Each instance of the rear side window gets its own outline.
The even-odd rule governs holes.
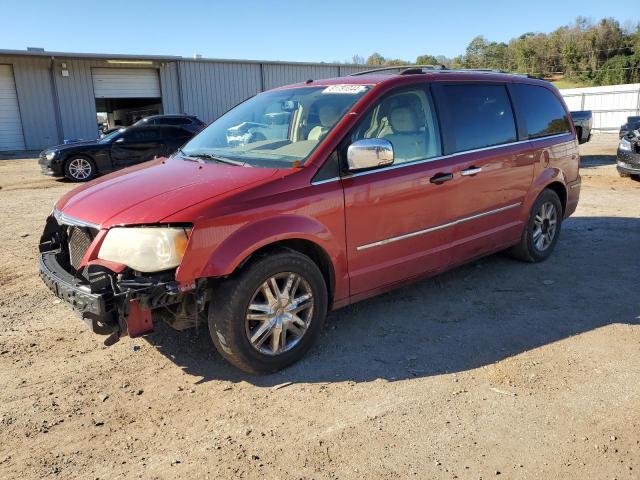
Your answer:
[[[180,140],[185,141],[193,136],[193,133],[190,132],[181,127],[173,126],[166,126],[163,131],[164,131],[163,137],[167,139]]]
[[[449,154],[508,143],[516,141],[517,137],[515,121],[507,89],[504,85],[482,84],[433,84],[438,108],[444,124],[443,130],[445,138],[445,153]]]
[[[527,138],[532,139],[541,137],[569,132],[570,129],[566,111],[559,100],[551,91],[546,88],[539,86],[523,84],[514,84],[512,90],[514,97],[514,101],[520,117],[523,121],[523,125]]]
[[[157,127],[156,128],[150,127],[152,128],[142,128],[129,130],[125,132],[124,137],[127,142],[133,142],[131,143],[140,142],[142,143],[147,142],[151,142],[160,140],[160,133]]]
[[[157,119],[158,124],[165,125],[186,125],[191,123],[190,119],[179,117],[169,117],[167,118],[163,118]]]

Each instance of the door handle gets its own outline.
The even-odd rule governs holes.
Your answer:
[[[430,178],[430,183],[436,184],[438,185],[451,180],[453,179],[453,174],[451,173],[438,173]]]
[[[473,166],[461,171],[460,170],[460,175],[463,176],[472,176],[477,174],[481,172],[483,168],[479,167],[473,167]]]

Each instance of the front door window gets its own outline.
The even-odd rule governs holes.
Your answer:
[[[431,158],[441,154],[440,137],[434,110],[432,102],[425,89],[417,88],[394,93],[385,98],[369,111],[352,135],[351,142],[362,139],[378,138],[389,140],[393,145],[396,164]]]

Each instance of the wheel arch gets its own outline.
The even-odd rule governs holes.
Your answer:
[[[567,199],[567,191],[566,187],[563,183],[558,181],[554,181],[545,186],[545,188],[553,191],[557,194],[560,200],[562,208],[562,212],[563,218],[566,211]]]
[[[523,203],[523,214],[525,211],[527,215],[538,197],[545,189],[549,189],[555,192],[559,196],[564,215],[565,214],[568,200],[568,190],[566,185],[567,181],[564,173],[561,169],[555,168],[547,168],[538,175],[528,192]]]
[[[234,272],[243,268],[250,260],[259,256],[265,254],[282,249],[289,249],[305,255],[311,259],[319,268],[326,283],[329,303],[329,309],[333,303],[335,284],[335,271],[334,266],[327,252],[318,244],[308,239],[298,238],[289,238],[273,242],[262,246],[245,257],[236,268]]]
[[[195,255],[184,254],[190,260],[179,267],[176,277],[178,281],[190,282],[197,278],[223,278],[234,274],[259,253],[267,253],[272,249],[286,248],[305,254],[317,265],[326,281],[330,302],[348,297],[348,278],[344,245],[344,239],[339,232],[335,235],[324,225],[316,219],[298,215],[283,215],[252,222],[229,235],[218,245],[202,244],[212,237],[205,227],[200,233],[196,227],[193,236],[189,243],[194,245]],[[203,258],[204,251],[210,252]]]
[[[71,152],[73,153],[68,153],[63,159],[63,163],[66,165],[67,162],[71,159],[79,157],[85,158],[91,161],[95,164],[95,158],[89,154],[88,154],[84,152],[79,153]]]
[[[62,161],[62,169],[65,174],[67,169],[68,164],[72,159],[77,158],[85,158],[91,162],[95,170],[94,175],[98,174],[98,169],[96,159],[90,155],[86,153],[82,152],[83,153],[70,153],[65,156]]]

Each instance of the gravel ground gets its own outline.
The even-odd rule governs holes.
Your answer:
[[[489,478],[636,479],[640,477],[640,300],[638,296],[638,246],[640,242],[640,182],[618,176],[614,167],[615,137],[597,138],[583,146],[583,195],[576,215],[566,222],[554,256],[548,262],[531,266],[498,254],[433,278],[332,313],[317,346],[298,364],[277,375],[250,377],[228,366],[213,349],[206,329],[178,333],[160,325],[150,337],[124,340],[108,348],[44,287],[37,274],[37,245],[44,220],[55,200],[74,185],[40,175],[35,160],[0,160],[0,420],[0,478],[274,478],[366,478],[485,479]]]

